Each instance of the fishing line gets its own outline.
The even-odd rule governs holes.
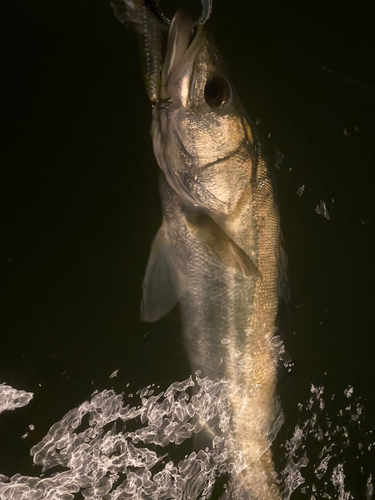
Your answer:
[[[194,22],[194,26],[203,25],[207,22],[211,15],[212,11],[212,0],[201,0],[202,8],[202,13],[198,20]],[[163,13],[160,9],[155,0],[144,0],[145,4],[164,24],[170,25],[170,19],[166,16]]]

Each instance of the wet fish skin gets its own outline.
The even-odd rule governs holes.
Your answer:
[[[224,377],[229,380],[229,390],[232,409],[233,427],[231,435],[236,453],[241,452],[245,470],[238,475],[233,486],[234,498],[268,499],[279,499],[279,494],[275,481],[274,469],[269,447],[283,421],[275,394],[277,356],[273,345],[274,323],[277,305],[276,286],[277,279],[272,258],[277,262],[277,255],[271,256],[270,263],[263,263],[263,257],[267,259],[267,255],[258,258],[257,263],[263,275],[262,280],[254,276],[245,277],[239,268],[224,265],[214,241],[212,245],[206,242],[212,235],[202,234],[202,228],[194,225],[195,211],[189,211],[163,177],[161,189],[164,216],[163,225],[168,235],[169,242],[173,241],[169,256],[173,271],[178,278],[180,288],[175,299],[180,301],[185,346],[193,371],[200,369],[202,374],[213,379]],[[257,242],[260,252],[265,246],[272,255],[272,238],[258,238]],[[234,239],[246,249],[245,230],[243,239],[233,234]],[[245,218],[250,215],[250,203],[240,217]],[[162,286],[159,280],[159,294]],[[146,272],[145,287],[148,277]],[[249,496],[243,496],[245,491]]]
[[[145,275],[142,314],[143,320],[154,321],[166,314],[179,301],[182,318],[184,341],[192,368],[213,379],[225,377],[228,381],[232,415],[231,433],[226,436],[228,445],[233,444],[233,461],[236,465],[231,488],[233,498],[264,499],[280,499],[269,446],[283,421],[275,393],[277,356],[274,339],[278,300],[277,287],[280,258],[280,222],[268,169],[241,104],[232,86],[221,56],[206,29],[200,26],[193,32],[191,18],[179,10],[173,19],[169,30],[167,52],[158,79],[156,101],[153,111],[152,133],[154,152],[162,172],[160,187],[163,210],[162,225],[154,241]],[[148,47],[153,59],[157,59],[159,47]],[[154,23],[147,26],[147,38],[157,28]],[[147,79],[155,82],[155,74]]]

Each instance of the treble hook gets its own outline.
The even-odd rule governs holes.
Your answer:
[[[198,20],[194,22],[194,26],[197,26],[199,24],[204,25],[208,20],[211,15],[212,11],[212,0],[201,0],[202,8],[202,13]],[[155,15],[165,24],[170,25],[170,19],[165,16],[161,11],[155,0],[144,0],[146,4]]]

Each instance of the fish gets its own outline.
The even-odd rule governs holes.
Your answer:
[[[230,459],[235,464],[227,493],[228,497],[259,500],[278,500],[280,496],[270,446],[283,422],[283,417],[276,391],[277,361],[277,342],[275,322],[278,309],[278,291],[283,261],[280,222],[273,182],[253,125],[246,113],[231,81],[222,56],[206,26],[193,21],[188,13],[178,10],[168,26],[156,17],[141,0],[118,0],[115,7],[118,18],[133,25],[139,36],[146,90],[152,105],[152,122],[151,133],[155,157],[160,168],[160,193],[162,205],[162,224],[153,241],[144,279],[141,317],[143,321],[154,322],[166,315],[178,304],[181,314],[182,334],[191,369],[212,380],[226,378],[231,409],[230,433],[225,436],[227,442],[235,443]],[[209,436],[219,432],[214,424],[205,430]],[[165,37],[167,41],[164,58],[162,48]]]

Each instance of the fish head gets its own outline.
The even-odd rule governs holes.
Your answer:
[[[223,59],[206,27],[200,25],[196,27],[188,14],[183,11],[177,11],[169,27],[167,48],[161,72],[158,101],[154,108],[152,132],[155,156],[169,183],[173,187],[196,205],[204,205],[205,201],[192,194],[192,183],[194,178],[199,180],[201,171],[226,158],[236,152],[244,142],[253,143],[253,137],[242,106],[234,90],[223,61]],[[210,179],[215,186],[220,186],[220,179]],[[202,184],[197,190],[204,191]],[[185,185],[190,182],[189,188]]]

